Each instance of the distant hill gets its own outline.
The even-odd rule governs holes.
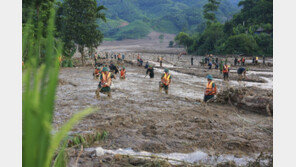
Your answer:
[[[208,0],[98,0],[98,5],[103,5],[109,9],[104,12],[107,14],[108,23],[99,22],[100,28],[104,32],[105,39],[110,40],[114,39],[118,40],[125,39],[133,39],[142,38],[148,35],[152,31],[176,34],[181,31],[188,32],[200,32],[204,29],[205,25],[202,12],[203,12],[203,6]],[[231,19],[233,14],[237,13],[239,9],[237,5],[240,0],[222,0],[219,9],[216,14],[216,16],[220,22],[224,22],[229,19]]]

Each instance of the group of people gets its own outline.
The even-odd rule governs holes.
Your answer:
[[[93,75],[95,79],[99,79],[100,81],[98,85],[98,87],[96,91],[96,97],[100,99],[100,93],[107,94],[109,98],[110,96],[111,98],[111,91],[112,79],[116,79],[116,75],[120,70],[120,79],[125,79],[126,77],[126,70],[124,66],[119,70],[117,65],[112,62],[114,61],[111,61],[109,66],[108,67],[107,63],[103,63],[95,62],[95,69]],[[163,74],[159,83],[159,89],[160,93],[164,88],[165,93],[168,94],[169,86],[171,82],[172,77],[168,69],[165,69]],[[152,65],[149,65],[149,62],[147,61],[145,68],[147,68],[146,74],[145,78],[148,74],[150,78],[154,78],[154,69]],[[139,53],[137,59],[139,61],[143,60],[141,59]]]
[[[202,66],[207,65],[208,67],[208,69],[212,69],[212,68],[214,64],[215,69],[218,69],[219,65],[218,61],[219,61],[218,57],[214,58],[212,54],[208,55],[207,55],[203,58],[202,59],[201,64]],[[194,58],[191,58],[191,63],[193,66],[193,61],[192,59]]]
[[[240,60],[237,56],[236,58],[235,56],[234,63],[235,66],[240,65],[244,66],[245,64],[246,57],[245,59],[245,57],[241,57]]]
[[[230,67],[229,62],[228,64],[228,60],[226,57],[223,61],[223,59],[221,59],[218,65],[219,58],[217,57],[213,57],[213,55],[211,54],[209,55],[207,55],[203,58],[202,59],[201,65],[203,66],[206,64],[208,65],[208,69],[212,69],[212,66],[215,65],[215,69],[220,69],[220,73],[223,74],[223,78],[225,81],[229,81]],[[248,69],[244,68],[246,59],[245,57],[241,57],[240,59],[237,57],[235,57],[234,62],[234,66],[240,65],[241,66],[237,69],[237,73],[239,77],[239,80],[245,79],[246,77],[246,71],[247,73]]]
[[[112,60],[108,66],[107,63],[101,64],[95,61],[95,65],[94,78],[98,79],[100,80],[96,94],[98,99],[101,93],[107,94],[111,98],[111,91],[110,87],[112,83],[112,78],[116,79],[116,75],[120,72],[120,79],[126,79],[126,70],[123,65],[120,70],[118,66]],[[159,90],[161,93],[164,89],[164,93],[168,94],[170,85],[172,80],[172,76],[169,72],[169,69],[165,68],[163,73],[160,79],[159,86]],[[215,96],[217,92],[217,87],[213,80],[212,74],[207,76],[208,83],[207,83],[204,95],[204,102],[206,102]],[[220,70],[223,74],[224,80],[229,80],[230,64],[229,66],[227,58],[223,61],[222,59],[219,65],[220,66]],[[145,65],[146,73],[146,77],[148,74],[150,78],[154,78],[154,67],[147,61]],[[218,57],[214,58],[211,54],[203,59],[205,62],[209,63],[213,62],[218,65]],[[239,67],[237,72],[241,79],[245,78],[247,69],[243,67]],[[143,60],[138,53],[137,58],[137,62],[139,66],[143,66]],[[117,57],[118,62],[123,60],[119,53]],[[160,63],[160,67],[162,67],[162,58],[158,59]],[[242,58],[240,62],[243,63],[245,62],[245,58]]]
[[[95,69],[93,73],[94,79],[99,79],[100,81],[98,85],[98,87],[96,91],[96,97],[98,98],[100,97],[100,93],[107,94],[109,98],[110,96],[111,98],[111,90],[110,88],[112,83],[112,79],[116,79],[116,76],[119,72],[120,74],[120,79],[125,79],[126,77],[126,71],[125,66],[122,66],[119,70],[119,68],[118,64],[111,61],[109,65],[107,62],[103,63],[101,63],[98,61],[96,61],[95,64],[94,69]],[[119,56],[118,58],[118,62],[122,61]],[[117,56],[120,55],[119,53]]]
[[[105,59],[103,58],[108,59],[109,59],[109,55],[111,59],[116,59],[120,61],[125,59],[125,54],[123,53],[112,53],[104,52],[106,53],[99,52],[101,53],[95,53],[94,56],[95,57],[99,58],[100,60],[100,58]],[[103,56],[105,53],[105,57]]]

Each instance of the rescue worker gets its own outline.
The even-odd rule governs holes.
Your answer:
[[[244,67],[245,63],[245,57],[243,57],[242,60],[242,64]]]
[[[107,94],[110,99],[111,97],[111,91],[110,87],[112,83],[111,78],[111,73],[107,67],[104,67],[101,74],[100,78],[100,82],[98,86],[98,89],[96,91],[96,97],[99,98],[100,98],[100,93]]]
[[[94,79],[98,79],[100,75],[101,72],[100,67],[95,67],[95,70],[93,74]]]
[[[193,66],[193,60],[194,60],[192,55],[191,58],[191,66]]]
[[[208,81],[205,92],[204,97],[204,102],[206,102],[214,97],[214,96],[217,92],[216,84],[212,81],[213,79],[212,75],[207,75],[207,79]]]
[[[238,62],[238,58],[236,56],[234,60],[234,65],[236,66]]]
[[[238,68],[237,72],[239,77],[239,80],[245,79],[246,77],[246,72],[248,69],[247,70],[243,67],[239,67],[241,68]]]
[[[125,79],[126,73],[125,67],[122,67],[121,71],[120,69],[120,79]]]
[[[122,58],[120,52],[117,57],[118,59],[118,61],[122,61]]]
[[[152,65],[149,65],[146,72],[146,74],[145,78],[148,74],[150,77],[150,78],[154,78],[154,70]]]
[[[223,67],[223,74],[224,82],[225,80],[229,81],[229,66],[226,64],[224,64]]]
[[[256,59],[255,64],[258,64],[258,61],[259,59],[257,55]]]
[[[160,67],[162,67],[162,63],[163,59],[161,56],[159,57]]]
[[[168,92],[169,86],[171,82],[171,78],[172,78],[170,74],[169,75],[169,71],[170,70],[166,69],[165,68],[164,73],[161,78],[161,80],[159,86],[159,92],[162,92],[163,87],[164,89],[166,94],[168,94]]]

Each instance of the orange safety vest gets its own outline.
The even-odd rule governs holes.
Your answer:
[[[100,69],[95,69],[95,72],[93,72],[97,75],[98,75],[100,71],[98,70]]]
[[[208,81],[206,89],[206,93],[210,93],[207,95],[215,95],[217,91],[216,88],[216,86],[213,88],[212,84],[213,86],[213,81],[209,82]]]
[[[164,73],[164,75],[163,80],[164,78],[163,84],[167,85],[165,86],[169,85],[170,76],[172,75]]]
[[[108,83],[109,78],[111,77],[111,73],[110,72],[106,73],[108,74],[102,73],[102,78],[101,82],[104,88],[105,87],[107,87],[103,85],[107,83]]]
[[[229,70],[227,65],[224,65],[223,68],[223,73],[228,73]]]
[[[162,57],[160,57],[159,60],[162,61]]]
[[[126,70],[124,69],[122,69],[121,72],[121,77],[124,77],[125,75]]]
[[[242,62],[245,62],[245,58],[244,59],[243,57]]]
[[[121,59],[121,55],[119,53],[118,58],[119,59]]]

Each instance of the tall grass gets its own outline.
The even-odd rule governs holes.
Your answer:
[[[62,45],[58,40],[54,38],[54,33],[55,27],[54,23],[55,17],[55,12],[52,6],[50,10],[50,15],[46,28],[41,21],[37,23],[37,28],[34,28],[33,19],[33,12],[31,12],[28,22],[24,24],[23,30],[22,49],[23,56],[26,56],[25,67],[23,74],[22,115],[23,113],[22,158],[22,163],[24,167],[45,167],[52,166],[52,162],[54,162],[55,166],[64,166],[65,163],[54,161],[53,157],[60,145],[62,140],[66,137],[68,132],[72,127],[79,120],[93,111],[91,109],[87,109],[74,115],[59,131],[52,135],[52,126],[54,107],[54,103],[58,81],[59,65],[57,58],[62,52]],[[56,158],[60,159],[64,159],[63,154],[63,149],[60,149],[61,151]],[[42,32],[46,31],[46,37],[43,37]]]

